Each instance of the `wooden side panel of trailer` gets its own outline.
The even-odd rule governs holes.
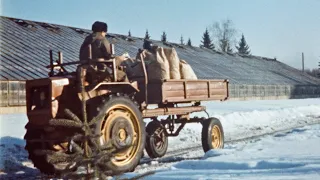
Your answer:
[[[222,101],[226,100],[229,96],[228,81],[226,80],[166,80],[162,82],[150,83],[148,86],[148,104],[169,103],[177,103],[197,101],[205,101],[218,100]]]

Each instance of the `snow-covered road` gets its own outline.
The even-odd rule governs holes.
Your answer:
[[[292,130],[249,140],[225,145],[225,149],[219,150],[212,150],[208,152],[203,156],[198,159],[192,160],[185,160],[171,165],[171,167],[163,170],[159,170],[156,174],[148,177],[145,179],[233,179],[252,179],[256,180],[267,179],[320,179],[320,125],[307,126],[300,128],[296,128]]]
[[[137,167],[135,172],[125,174],[128,176],[152,170],[157,170],[156,174],[146,179],[217,179],[258,179],[308,179],[318,176],[319,180],[320,178],[318,173],[320,164],[320,125],[316,125],[320,123],[320,99],[302,99],[298,100],[238,101],[215,102],[205,103],[209,114],[220,119],[224,128],[226,144],[224,150],[218,150],[209,152],[204,154],[201,147],[201,124],[189,124],[183,129],[178,137],[169,138],[169,149],[165,157],[152,160],[146,157],[141,160],[141,164]],[[24,142],[22,139],[25,133],[24,126],[27,121],[26,116],[22,114],[17,114],[13,115],[1,115],[0,144],[0,179],[9,177],[15,179],[24,178],[32,176],[39,176],[39,172],[32,168],[32,164],[27,159],[27,153],[23,150]],[[205,116],[205,113],[197,113],[193,116]]]

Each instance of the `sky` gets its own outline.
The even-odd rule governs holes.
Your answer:
[[[97,20],[107,22],[110,33],[122,34],[127,35],[130,29],[132,36],[144,37],[147,28],[152,39],[159,40],[163,31],[166,32],[168,41],[173,42],[180,42],[181,35],[185,38],[185,43],[189,37],[194,46],[199,46],[203,33],[207,27],[218,21],[229,19],[233,21],[234,25],[238,31],[237,37],[238,41],[243,33],[249,46],[253,55],[274,58],[296,68],[301,69],[302,65],[301,60],[301,54],[304,53],[305,61],[305,68],[317,68],[320,61],[320,0],[241,0],[243,1],[235,0],[163,0],[159,1],[143,0],[128,1],[122,0],[113,1],[109,0],[97,0],[93,1],[80,0],[1,0],[0,16],[5,16],[37,21],[41,21],[50,23],[90,29],[93,22]]]

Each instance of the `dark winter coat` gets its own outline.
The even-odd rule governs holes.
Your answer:
[[[110,44],[106,38],[99,33],[93,33],[86,37],[80,49],[80,60],[88,60],[89,54],[89,49],[88,45],[91,44],[92,54],[92,59],[103,58],[106,60],[110,59],[111,57],[111,53]]]

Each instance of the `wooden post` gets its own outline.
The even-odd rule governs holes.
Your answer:
[[[53,76],[54,71],[53,62],[53,57],[52,52],[53,54],[52,50],[49,51],[50,57],[50,71],[49,76]]]
[[[92,60],[92,49],[91,44],[88,45],[89,51],[89,60]]]
[[[111,55],[114,55],[114,44],[110,44]]]
[[[59,63],[60,65],[63,64],[63,53],[59,51],[58,53],[59,59]]]
[[[113,70],[114,82],[117,82],[117,74],[116,70],[117,72],[116,61],[114,58],[112,61],[113,65],[111,66],[113,66]]]
[[[59,59],[58,60],[59,68],[59,72],[64,72],[65,70],[63,66],[60,65],[63,64],[63,53],[59,51],[58,54]]]
[[[141,58],[141,61],[143,69],[145,81],[145,104],[147,108],[148,105],[148,76],[145,63],[143,58]]]

